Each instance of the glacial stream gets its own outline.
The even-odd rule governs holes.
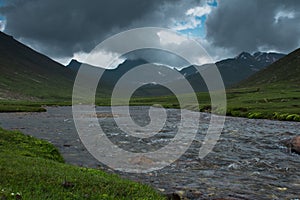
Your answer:
[[[109,168],[91,156],[79,139],[73,120],[71,107],[47,107],[47,113],[0,113],[0,127],[11,130],[19,130],[25,133],[51,142],[58,148],[68,163],[86,167],[100,168],[106,171],[120,174],[120,176],[150,185],[164,193],[177,193],[188,199],[213,199],[217,198],[240,199],[300,199],[300,155],[288,153],[287,149],[279,142],[300,134],[300,123],[227,117],[224,128],[217,143],[212,151],[203,159],[198,158],[198,154],[210,120],[210,114],[200,113],[199,126],[195,125],[197,133],[189,149],[177,160],[163,169],[140,174],[117,171]],[[119,147],[131,152],[141,152],[154,151],[168,144],[176,134],[178,120],[180,120],[180,111],[175,109],[167,109],[168,120],[162,130],[155,136],[148,138],[141,139],[129,136],[125,133],[119,130],[115,123],[109,107],[97,107],[97,112],[100,124],[109,139]],[[136,123],[143,126],[149,123],[148,107],[132,107],[130,113]],[[149,162],[147,159],[140,162]]]

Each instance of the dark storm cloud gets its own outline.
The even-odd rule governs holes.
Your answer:
[[[207,29],[207,39],[217,46],[231,49],[235,53],[243,51],[255,51],[259,49],[273,49],[279,51],[288,52],[300,46],[300,0],[247,0],[220,0],[218,7],[209,15],[206,23]]]
[[[37,49],[53,57],[72,57],[74,52],[83,51],[89,51],[97,44],[114,33],[131,28],[143,26],[165,26],[173,18],[179,15],[178,9],[184,10],[181,12],[183,16],[186,9],[190,8],[192,4],[197,4],[198,0],[186,1],[179,3],[179,0],[98,0],[74,0],[70,1],[64,0],[15,0],[6,7],[0,10],[7,18],[6,32]],[[189,4],[185,2],[194,2]]]

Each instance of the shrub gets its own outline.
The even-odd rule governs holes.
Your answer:
[[[300,121],[300,115],[296,115],[293,120],[296,121]]]
[[[259,112],[255,112],[257,113],[250,113],[248,114],[248,118],[252,119],[256,119],[264,117],[263,116],[263,114]]]
[[[283,114],[280,114],[279,116],[279,120],[287,120],[287,117],[290,115],[287,113]]]
[[[294,114],[282,113],[274,112],[273,115],[273,117],[271,118],[279,120],[294,121],[300,121],[300,115],[298,114]]]
[[[300,120],[300,116],[297,114],[291,114],[287,116],[286,119],[286,120],[291,121],[299,121]]]

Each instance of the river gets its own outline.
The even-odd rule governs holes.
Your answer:
[[[0,113],[0,127],[11,130],[19,130],[25,133],[51,142],[59,149],[66,162],[74,165],[97,168],[120,174],[120,176],[151,185],[164,193],[178,193],[188,199],[213,199],[217,198],[240,199],[300,199],[300,156],[296,154],[289,154],[285,147],[281,145],[280,141],[300,134],[300,123],[255,119],[250,119],[227,117],[223,131],[213,150],[204,159],[199,159],[198,155],[205,132],[209,124],[210,114],[201,113],[201,124],[197,130],[197,134],[189,149],[176,161],[165,168],[143,174],[128,173],[112,170],[91,156],[81,142],[77,133],[72,116],[72,107],[47,107],[47,112],[41,113]],[[151,148],[159,148],[167,144],[174,137],[180,113],[175,109],[167,109],[168,120],[166,125],[157,137],[152,137],[149,141],[133,142],[124,134],[119,133],[112,117],[108,114],[110,111],[109,107],[97,107],[97,111],[100,115],[100,123],[111,140],[120,147],[132,151],[147,151]],[[147,107],[132,107],[131,114],[138,124],[146,124],[150,121],[147,112]]]

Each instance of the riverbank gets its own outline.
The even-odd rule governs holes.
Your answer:
[[[248,118],[253,119],[267,119],[285,121],[300,121],[300,93],[297,87],[289,87],[282,85],[274,85],[266,87],[245,88],[231,89],[226,91],[227,103],[226,115],[228,116]],[[45,106],[71,106],[72,104],[71,100],[58,100],[49,101],[45,100],[35,101],[10,101],[0,100],[0,112],[45,112]],[[161,105],[166,108],[180,108],[177,98],[174,96],[162,96],[158,97],[133,97],[130,101],[130,106],[142,106]],[[204,112],[210,112],[211,110],[209,93],[201,92],[197,94],[199,105],[186,105],[186,109]],[[95,104],[98,106],[110,106],[110,98],[96,98]],[[190,95],[188,94],[184,96],[188,99]]]
[[[77,199],[166,199],[149,186],[123,179],[116,175],[107,173],[100,170],[73,166],[65,163],[55,146],[45,141],[29,136],[24,135],[17,131],[6,131],[0,127],[0,199],[7,199],[5,200],[16,199]]]

